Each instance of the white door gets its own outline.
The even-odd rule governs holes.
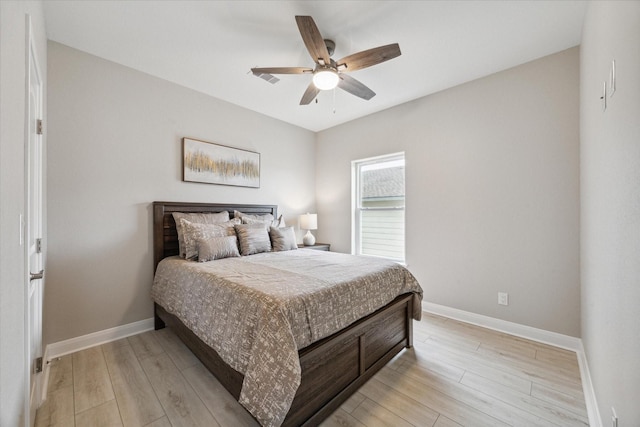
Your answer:
[[[28,130],[25,146],[26,178],[27,185],[26,204],[26,228],[25,232],[26,242],[26,310],[25,317],[27,367],[28,365],[29,403],[27,425],[33,426],[35,422],[35,412],[40,403],[41,386],[42,328],[43,260],[42,248],[43,218],[43,148],[42,131],[43,91],[41,75],[37,62],[37,57],[31,30],[30,19],[27,15],[28,47],[27,118]]]

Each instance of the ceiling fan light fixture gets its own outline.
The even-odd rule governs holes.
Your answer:
[[[371,89],[348,74],[350,72],[370,67],[402,55],[398,43],[394,43],[354,53],[335,61],[331,57],[335,50],[335,43],[328,39],[323,39],[312,17],[297,15],[295,19],[301,36],[308,51],[315,64],[315,68],[303,67],[257,67],[250,69],[254,74],[266,79],[263,75],[284,74],[313,74],[312,82],[307,87],[300,101],[300,105],[307,105],[312,102],[321,91],[331,90],[337,87],[364,100],[369,100],[376,95]]]
[[[313,82],[317,89],[322,90],[329,90],[334,89],[338,85],[339,79],[338,73],[334,70],[329,68],[324,68],[315,72],[313,78]]]

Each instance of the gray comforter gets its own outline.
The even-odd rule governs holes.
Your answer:
[[[170,313],[175,315],[199,337],[214,349],[233,368],[245,376],[239,402],[265,426],[278,426],[284,420],[300,382],[300,368],[298,350],[343,328],[392,301],[396,296],[409,292],[415,292],[413,313],[416,319],[420,320],[422,290],[413,275],[399,264],[382,260],[314,250],[295,250],[286,252],[264,253],[238,258],[229,258],[203,263],[188,261],[176,257],[166,258],[158,266],[151,293],[153,299]]]

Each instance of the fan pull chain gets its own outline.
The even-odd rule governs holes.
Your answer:
[[[333,92],[333,114],[337,113],[336,112],[336,108],[335,105],[336,105],[335,100],[336,94],[336,90],[334,87]]]

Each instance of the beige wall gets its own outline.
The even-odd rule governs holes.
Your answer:
[[[151,213],[150,203],[154,200],[235,203],[276,203],[288,222],[296,226],[299,213],[315,210],[314,179],[315,134],[310,132],[50,41],[49,46],[49,219],[49,255],[45,301],[45,343],[52,343],[152,317],[152,304],[149,294],[153,273]],[[256,189],[181,182],[181,138],[185,136],[256,151],[261,154],[261,189]]]
[[[11,1],[0,1],[0,234],[0,426],[21,426],[25,415],[26,364],[25,357],[25,303],[24,246],[20,245],[19,218],[25,211],[25,169],[24,164],[25,142],[26,32],[26,14],[30,15],[38,62],[46,89],[47,43],[41,2]]]
[[[319,229],[317,240],[332,243],[332,250],[350,252],[351,222],[351,160],[402,151],[406,154],[406,257],[409,268],[422,284],[427,301],[572,336],[580,336],[579,243],[579,48],[568,50],[318,133],[316,187]],[[510,306],[497,306],[497,291],[509,292]]]
[[[581,48],[581,143],[582,291],[582,335],[601,416],[605,425],[610,425],[611,407],[616,408],[620,426],[640,426],[640,257],[640,2],[611,2],[589,2],[583,33],[583,42]],[[613,97],[609,98],[607,109],[603,111],[600,98],[603,82],[608,80],[611,62],[616,59],[617,89]]]

